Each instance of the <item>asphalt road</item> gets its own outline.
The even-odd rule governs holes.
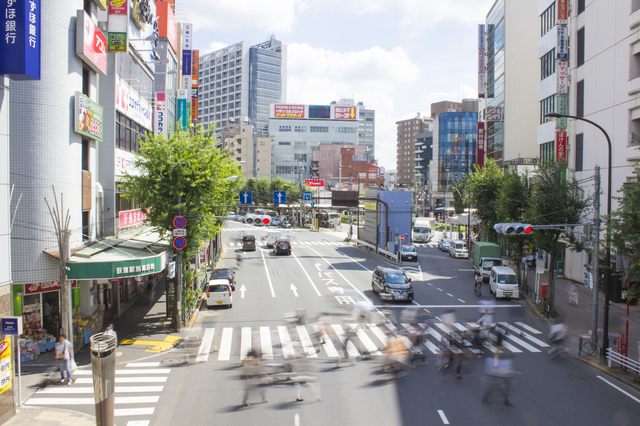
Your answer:
[[[225,249],[221,267],[237,268],[237,285],[232,308],[202,308],[193,326],[184,331],[180,345],[156,356],[124,347],[122,358],[139,370],[146,368],[170,369],[153,412],[145,417],[150,423],[136,423],[137,415],[117,419],[118,425],[191,425],[208,424],[233,425],[312,425],[377,424],[381,425],[454,424],[494,425],[499,424],[598,424],[635,425],[640,409],[640,395],[577,360],[559,357],[551,361],[547,359],[547,338],[539,329],[531,313],[516,300],[496,301],[496,319],[503,330],[511,332],[505,337],[505,353],[512,357],[516,374],[510,394],[511,406],[505,406],[498,395],[490,396],[491,404],[481,403],[485,363],[493,357],[490,349],[480,349],[481,358],[468,359],[462,367],[462,380],[456,380],[454,366],[438,371],[436,366],[437,338],[442,331],[441,315],[454,310],[458,329],[469,328],[479,317],[478,300],[473,291],[473,271],[469,260],[454,259],[432,246],[418,246],[419,263],[400,265],[412,279],[415,295],[413,304],[384,304],[371,290],[371,274],[376,265],[389,263],[371,254],[344,243],[341,238],[327,232],[290,231],[293,247],[292,256],[275,256],[272,251],[260,245],[255,252],[245,253],[241,268],[236,267],[237,236],[240,231],[254,233],[261,244],[264,229],[229,222],[223,232]],[[404,308],[411,306],[427,317],[433,317],[432,334],[424,348],[429,365],[417,364],[406,377],[397,378],[380,372],[377,350],[382,347],[389,327],[377,311],[369,318],[370,327],[359,331],[353,346],[349,343],[346,348],[354,358],[368,350],[375,355],[336,367],[336,360],[346,350],[339,338],[340,331],[352,327],[354,302],[365,297],[370,298],[379,311],[387,310],[396,321]],[[308,361],[318,377],[322,400],[317,402],[313,387],[302,387],[304,401],[296,402],[296,390],[293,384],[274,374],[276,382],[265,388],[267,403],[262,403],[259,390],[250,395],[248,408],[241,405],[245,384],[241,363],[252,344],[259,348],[271,364],[278,364],[283,354],[293,353]],[[304,308],[309,322],[320,313],[327,315],[336,334],[316,353],[307,339],[314,329],[309,323],[289,331],[283,317]],[[488,284],[484,284],[483,294],[489,299]],[[403,322],[394,321],[399,329]]]

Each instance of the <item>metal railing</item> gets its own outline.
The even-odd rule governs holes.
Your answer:
[[[607,349],[607,353],[608,365],[610,369],[612,366],[612,362],[618,363],[621,369],[624,368],[626,372],[629,369],[636,372],[636,373],[640,374],[640,363],[619,353],[615,351],[609,347]]]
[[[549,319],[550,312],[550,308],[549,306],[544,299],[540,298],[536,301],[536,307],[540,309],[542,314],[545,315],[546,319]]]
[[[602,361],[602,357],[603,351],[601,346],[591,341],[590,338],[585,338],[580,335],[579,342],[579,357],[582,357],[584,355],[594,358],[599,358],[599,361]]]

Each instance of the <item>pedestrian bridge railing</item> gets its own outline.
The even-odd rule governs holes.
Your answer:
[[[636,373],[640,374],[640,363],[619,353],[615,351],[611,348],[607,348],[607,355],[608,365],[610,369],[613,363],[618,363],[621,369],[636,371]]]

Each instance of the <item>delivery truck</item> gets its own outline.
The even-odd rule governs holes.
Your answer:
[[[497,266],[504,266],[501,257],[501,247],[495,243],[485,242],[476,242],[473,247],[473,266],[477,275],[482,275],[483,281],[488,280],[492,267]]]
[[[434,228],[435,222],[435,218],[421,217],[416,217],[412,231],[412,241],[415,243],[428,243],[432,239]]]

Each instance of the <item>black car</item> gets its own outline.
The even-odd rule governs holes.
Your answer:
[[[289,241],[285,240],[280,240],[275,243],[274,244],[273,248],[275,255],[282,254],[291,255],[291,244]]]
[[[211,279],[228,279],[230,285],[233,291],[237,290],[236,289],[235,272],[231,269],[217,269],[212,272]]]
[[[243,251],[256,251],[256,241],[254,236],[252,235],[242,236],[242,243]]]
[[[416,248],[413,244],[402,244],[399,251],[400,261],[404,261],[404,260],[417,262],[418,260],[418,254]]]
[[[396,268],[379,266],[373,271],[372,282],[372,288],[374,292],[379,295],[382,300],[400,300],[409,302],[413,301],[414,293],[410,278],[408,278],[405,272]]]

